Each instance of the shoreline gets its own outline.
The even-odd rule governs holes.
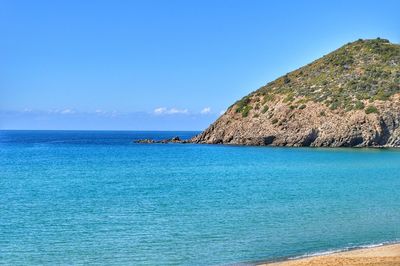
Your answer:
[[[340,266],[344,265],[348,266],[373,265],[391,266],[400,265],[400,242],[391,243],[372,245],[364,247],[357,247],[344,250],[322,252],[309,255],[298,256],[277,261],[267,261],[255,263],[258,266],[304,266],[308,265],[333,266]]]

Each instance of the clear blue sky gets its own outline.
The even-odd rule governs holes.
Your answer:
[[[358,38],[386,38],[395,43],[400,43],[400,1],[214,1],[36,1],[0,0],[0,129],[105,129],[196,130],[203,129],[236,100],[272,80]]]

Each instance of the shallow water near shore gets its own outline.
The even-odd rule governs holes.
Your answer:
[[[134,144],[132,140],[145,138],[162,139],[178,136],[185,140],[198,132],[66,131],[0,131],[0,264],[36,265],[41,264],[172,265],[220,265],[244,262],[272,260],[283,257],[293,257],[320,252],[400,240],[400,149],[347,149],[243,147],[237,146],[182,144]]]

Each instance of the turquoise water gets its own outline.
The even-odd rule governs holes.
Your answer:
[[[400,240],[400,150],[359,149],[275,148],[180,144],[134,144],[131,140],[139,138],[165,138],[177,135],[186,138],[192,136],[195,132],[7,131],[0,131],[0,264],[26,265],[89,264],[116,265],[214,265],[274,259]]]

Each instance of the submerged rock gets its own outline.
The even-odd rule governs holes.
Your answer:
[[[157,143],[161,144],[174,143],[187,143],[190,141],[186,140],[182,140],[177,136],[174,137],[169,139],[159,140],[147,139],[143,139],[135,140],[134,143],[149,144],[153,144]]]
[[[141,139],[137,140],[134,140],[134,143],[139,143],[148,144],[155,143],[156,141],[152,139]]]

